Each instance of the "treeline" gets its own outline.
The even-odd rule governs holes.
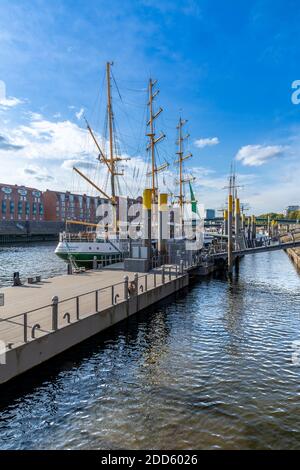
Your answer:
[[[270,220],[281,219],[300,219],[300,211],[292,211],[287,214],[289,215],[285,215],[282,213],[272,213],[274,212],[259,215],[258,218],[268,218],[269,215],[270,219]]]

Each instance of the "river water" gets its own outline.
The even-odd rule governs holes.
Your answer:
[[[300,366],[292,362],[292,342],[300,339],[300,277],[284,252],[274,252],[245,257],[241,262],[239,275],[230,283],[224,279],[213,279],[196,283],[185,293],[148,312],[137,315],[66,353],[59,358],[30,373],[1,393],[0,404],[0,449],[230,449],[300,449]],[[30,272],[31,266],[40,271],[48,264],[50,275],[66,269],[53,257],[49,245],[1,251],[1,280],[6,279],[5,266],[11,272],[16,252],[24,264],[24,272]]]

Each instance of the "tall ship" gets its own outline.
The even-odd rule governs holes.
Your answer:
[[[127,235],[120,236],[119,217],[120,201],[122,197],[120,191],[119,177],[124,177],[124,169],[120,168],[122,160],[130,160],[123,156],[117,148],[117,140],[115,134],[115,124],[112,103],[112,79],[117,87],[114,77],[111,73],[111,63],[107,62],[106,67],[106,97],[107,101],[106,108],[106,122],[108,133],[105,151],[85,117],[87,129],[93,143],[99,153],[98,158],[99,163],[105,167],[109,183],[109,189],[103,188],[77,167],[73,167],[74,172],[82,179],[94,188],[101,197],[104,202],[102,209],[105,208],[105,203],[109,203],[113,209],[110,222],[105,226],[101,222],[96,224],[74,220],[66,220],[66,230],[60,234],[59,242],[55,250],[56,255],[72,265],[74,269],[82,267],[91,268],[94,262],[103,266],[121,261],[130,254],[131,243]],[[147,89],[147,100],[148,116],[146,126],[146,135],[148,139],[147,150],[148,156],[144,175],[142,168],[134,169],[133,178],[140,179],[145,178],[146,187],[151,188],[152,202],[154,206],[158,203],[159,187],[159,175],[169,168],[169,163],[166,158],[162,161],[158,156],[157,146],[166,136],[161,132],[157,134],[155,125],[156,120],[163,110],[160,106],[156,112],[154,108],[154,101],[159,91],[155,89],[156,82],[150,78]],[[191,157],[191,153],[184,154],[184,142],[190,135],[184,136],[182,130],[186,121],[180,118],[177,128],[178,136],[178,149],[175,162],[178,166],[179,174],[175,184],[179,189],[179,194],[175,194],[168,186],[164,178],[161,182],[164,187],[164,194],[170,194],[171,206],[178,207],[180,215],[180,238],[185,239],[184,213],[188,203],[192,211],[192,217],[197,213],[196,202],[191,184],[194,178],[184,174],[184,162]],[[158,250],[157,241],[153,235],[158,229],[158,219],[153,212],[152,217],[152,234],[153,239],[151,245],[153,253]],[[185,196],[184,187],[187,182],[190,187],[190,201]],[[74,229],[80,225],[80,231]],[[127,232],[128,219],[125,223]]]
[[[92,180],[78,168],[73,167],[74,171],[97,191],[105,201],[109,202],[113,206],[112,217],[109,226],[106,226],[104,230],[99,230],[99,225],[86,222],[81,222],[74,220],[66,220],[66,230],[60,234],[59,242],[55,250],[56,255],[72,265],[74,268],[81,267],[90,268],[94,261],[103,265],[115,263],[123,260],[129,251],[129,243],[128,239],[121,239],[118,232],[117,213],[117,207],[118,199],[117,188],[118,184],[117,177],[125,173],[119,171],[118,166],[122,160],[129,160],[118,155],[117,156],[114,133],[114,117],[112,105],[111,82],[111,64],[109,61],[106,66],[107,102],[107,120],[109,137],[108,140],[108,155],[102,149],[95,134],[85,118],[87,129],[99,153],[98,161],[106,167],[110,181],[110,192],[109,194]],[[68,230],[71,228],[80,225],[80,232]]]

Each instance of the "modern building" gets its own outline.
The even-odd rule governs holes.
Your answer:
[[[286,216],[290,215],[288,214],[295,211],[300,211],[300,206],[298,205],[291,205],[287,207],[286,212]]]
[[[205,218],[210,220],[215,219],[216,215],[216,213],[214,209],[206,209],[205,212]]]
[[[18,221],[22,222],[31,221],[40,221],[44,220],[44,209],[43,196],[42,192],[36,189],[23,186],[0,184],[0,220],[7,221]]]

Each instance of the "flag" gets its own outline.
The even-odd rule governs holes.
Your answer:
[[[192,187],[190,180],[189,182],[190,192],[191,204],[192,212],[199,215],[198,212],[197,205],[197,201],[196,201],[194,193]]]

